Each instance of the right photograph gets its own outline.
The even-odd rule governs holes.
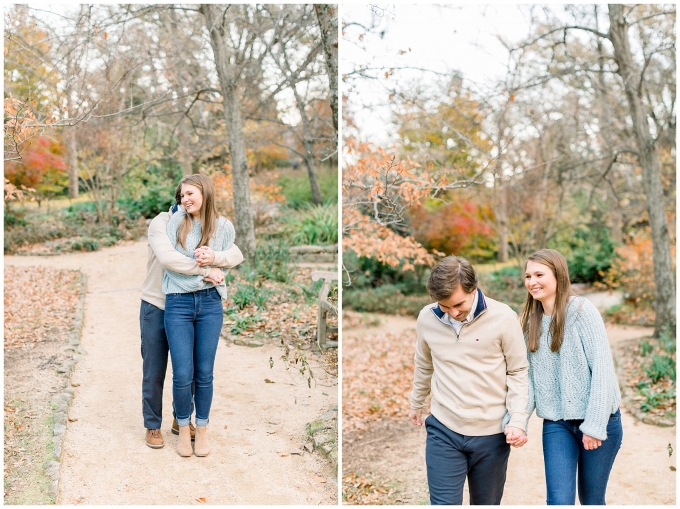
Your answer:
[[[676,6],[672,4],[618,5],[352,5],[343,5],[340,74],[342,81],[342,462],[343,505],[676,505]]]

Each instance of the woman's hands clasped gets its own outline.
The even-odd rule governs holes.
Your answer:
[[[222,269],[213,267],[209,269],[209,273],[203,279],[204,281],[212,283],[217,285],[221,283],[224,279],[224,274]]]
[[[215,253],[209,246],[203,246],[196,249],[194,253],[194,256],[199,266],[203,267],[208,266],[213,264],[215,259]]]

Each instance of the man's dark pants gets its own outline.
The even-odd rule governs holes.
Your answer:
[[[426,462],[431,505],[462,505],[464,484],[467,475],[469,487],[471,505],[499,505],[503,494],[510,448],[503,433],[486,436],[467,436],[456,433],[446,427],[431,414],[425,421],[427,433],[426,450]]]
[[[164,323],[164,310],[142,300],[140,310],[141,350],[143,362],[143,373],[142,390],[144,427],[148,429],[160,429],[162,420],[162,409],[163,389],[168,363],[169,350]],[[192,395],[195,387],[192,383]],[[173,417],[175,415],[173,403]]]

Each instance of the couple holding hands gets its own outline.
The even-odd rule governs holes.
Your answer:
[[[475,270],[465,258],[450,256],[443,259],[432,271],[427,284],[428,291],[435,302],[425,307],[418,316],[413,389],[410,396],[409,418],[414,424],[426,426],[426,461],[431,504],[462,505],[464,482],[468,479],[471,504],[499,505],[503,494],[510,446],[521,447],[527,442],[528,421],[534,410],[543,420],[542,436],[548,505],[574,505],[577,485],[580,505],[604,505],[607,482],[623,436],[619,407],[621,398],[603,320],[594,304],[572,292],[566,259],[556,250],[544,249],[530,255],[525,266],[525,283],[528,293],[519,321],[511,307],[487,297],[478,287]],[[432,392],[431,413],[424,422],[422,418],[425,397]]]

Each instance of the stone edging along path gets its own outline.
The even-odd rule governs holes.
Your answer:
[[[68,337],[68,343],[62,350],[72,352],[71,357],[66,359],[61,367],[57,369],[57,373],[66,375],[64,379],[64,387],[62,392],[55,394],[50,402],[53,409],[53,427],[52,452],[53,458],[48,460],[44,463],[45,473],[51,480],[50,484],[49,495],[56,501],[57,495],[62,453],[62,445],[68,421],[68,410],[73,398],[74,390],[71,380],[71,374],[75,365],[86,353],[81,347],[81,339],[84,317],[84,307],[87,284],[87,276],[81,272],[77,283],[80,287],[80,293],[72,328]]]

